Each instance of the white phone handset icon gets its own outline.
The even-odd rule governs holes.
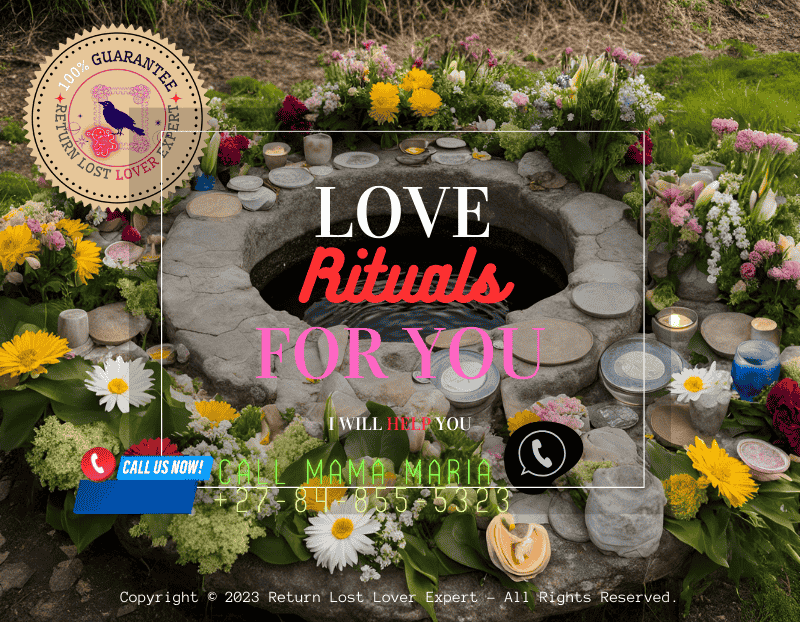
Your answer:
[[[552,468],[552,461],[548,458],[541,456],[540,451],[542,447],[542,442],[538,439],[532,440],[532,448],[533,454],[536,459],[543,467],[548,468]]]
[[[97,453],[92,453],[90,460],[92,467],[100,474],[104,474],[104,468],[97,464],[98,457]],[[538,459],[538,454],[537,457]],[[548,466],[550,465],[545,465]]]

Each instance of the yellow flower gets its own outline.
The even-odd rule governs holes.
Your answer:
[[[8,227],[0,232],[0,261],[3,271],[9,271],[16,265],[21,265],[27,257],[33,257],[40,247],[40,242],[33,238],[32,232],[26,224]]]
[[[306,509],[314,511],[327,511],[333,502],[345,498],[348,489],[335,477],[331,479],[327,476],[323,476],[321,479],[316,477],[308,481],[301,487],[305,493]]]
[[[701,505],[708,500],[705,489],[695,478],[688,474],[678,474],[670,476],[663,484],[668,504],[668,512],[674,517],[680,520],[692,520],[699,510]]]
[[[8,221],[15,217],[19,212],[19,210],[17,209],[12,209],[3,217],[4,221]]]
[[[42,235],[45,235],[56,229],[56,228],[55,224],[51,222],[48,222],[41,225],[41,231]]]
[[[198,401],[194,402],[195,409],[199,415],[208,419],[211,423],[212,427],[217,427],[221,421],[234,421],[240,414],[231,406],[225,402],[213,400],[207,401]]]
[[[87,280],[92,278],[99,273],[101,264],[100,253],[100,247],[96,244],[87,240],[81,240],[76,243],[73,256],[76,261],[76,271],[81,282],[85,285]]]
[[[508,422],[509,433],[513,434],[517,430],[521,427],[529,423],[538,422],[542,420],[535,414],[529,410],[525,410],[515,414]]]
[[[60,220],[56,225],[65,235],[71,238],[74,244],[76,244],[83,239],[84,233],[88,230],[89,226],[76,219],[65,219]]]
[[[401,88],[406,91],[413,91],[417,89],[431,89],[433,86],[434,80],[433,76],[423,70],[416,68],[412,68],[405,76],[401,84]]]
[[[739,460],[729,456],[725,450],[719,447],[715,439],[709,449],[701,438],[695,437],[695,445],[687,447],[687,454],[692,461],[693,467],[703,475],[698,481],[701,486],[707,482],[717,488],[720,494],[727,498],[733,507],[740,507],[757,493],[757,486],[751,476],[749,467]]]
[[[421,88],[415,90],[409,99],[409,103],[416,114],[421,117],[426,117],[434,115],[438,111],[442,104],[441,97],[433,91],[425,88]]]
[[[0,345],[0,376],[8,374],[15,376],[30,372],[40,374],[48,372],[43,365],[57,364],[59,358],[63,356],[70,350],[67,340],[44,331],[33,332],[27,331],[21,335],[17,335],[11,340]]]
[[[372,105],[368,115],[374,120],[381,124],[388,122],[394,122],[399,109],[400,100],[398,87],[389,83],[378,82],[371,87],[370,94]]]

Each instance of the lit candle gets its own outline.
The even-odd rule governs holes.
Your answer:
[[[268,149],[263,152],[267,155],[274,155],[279,156],[284,154],[285,153],[285,149],[281,147],[275,147],[277,148]]]
[[[685,328],[692,325],[694,323],[692,319],[684,315],[676,313],[673,313],[659,318],[660,323],[669,328],[677,329],[678,328]]]

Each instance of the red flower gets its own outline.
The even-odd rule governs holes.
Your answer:
[[[234,138],[227,138],[221,142],[219,150],[219,159],[223,165],[230,166],[237,166],[241,161],[241,153],[239,148],[237,148]]]
[[[642,137],[638,139],[636,143],[630,145],[626,154],[627,159],[637,164],[641,164],[650,165],[653,161],[652,155],[653,147],[653,143],[650,137],[650,130],[648,129]],[[642,142],[645,135],[646,135],[646,148],[642,152]]]
[[[124,456],[146,456],[161,455],[163,450],[163,456],[177,456],[182,455],[176,446],[168,438],[147,439],[143,440],[139,443],[132,446],[124,452]]]
[[[289,125],[298,120],[309,112],[307,107],[299,100],[295,97],[290,95],[285,98],[281,108],[276,115],[279,121],[285,125]]]
[[[135,243],[141,241],[141,236],[137,229],[130,225],[128,225],[122,232],[121,236],[121,240]]]
[[[773,424],[776,429],[788,442],[792,450],[796,455],[800,455],[800,387],[794,380],[786,378],[777,383],[769,392],[766,402],[767,412],[773,417]]]
[[[124,222],[128,222],[121,211],[117,209],[109,210],[107,212],[106,220],[109,221],[120,219]]]

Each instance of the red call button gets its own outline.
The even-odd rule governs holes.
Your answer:
[[[104,480],[110,477],[116,467],[116,461],[113,454],[107,449],[103,447],[96,447],[87,451],[84,455],[81,462],[81,468],[86,477],[92,481],[99,482]]]

